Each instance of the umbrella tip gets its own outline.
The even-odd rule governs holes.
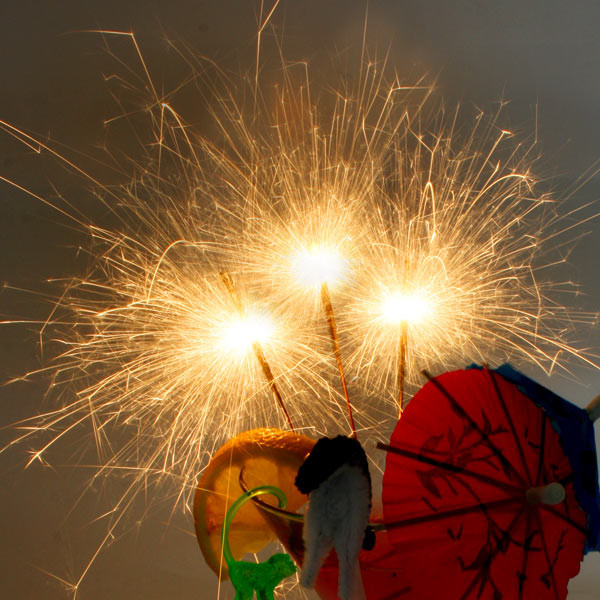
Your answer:
[[[585,409],[591,421],[594,422],[600,418],[600,394],[594,398],[588,405]]]
[[[564,501],[566,493],[563,485],[557,482],[553,482],[544,486],[530,488],[526,492],[526,499],[531,504],[539,504],[554,505],[559,504]]]

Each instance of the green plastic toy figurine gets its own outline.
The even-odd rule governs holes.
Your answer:
[[[235,560],[231,552],[228,540],[229,529],[236,512],[245,502],[254,497],[265,494],[273,495],[277,498],[280,508],[285,508],[286,502],[285,494],[279,489],[273,486],[260,486],[245,493],[232,504],[227,513],[222,527],[222,541],[223,555],[227,565],[231,581],[236,591],[235,600],[252,600],[256,590],[257,600],[274,600],[274,589],[282,580],[296,572],[296,567],[289,555],[284,553],[273,554],[267,561],[260,563]]]

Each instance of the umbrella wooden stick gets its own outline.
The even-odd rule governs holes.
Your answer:
[[[585,409],[589,416],[589,417],[593,423],[600,418],[600,394],[591,401]]]
[[[509,494],[511,498],[521,498],[532,504],[538,504],[553,505],[561,503],[565,497],[565,489],[563,484],[557,481],[541,486],[527,488],[524,494],[522,488],[470,470],[464,467],[442,461],[426,456],[422,452],[416,452],[379,442],[376,447],[379,449],[437,467],[459,475],[481,481],[498,488]]]
[[[329,327],[333,350],[336,360],[349,416],[353,438],[357,437],[353,415],[346,382],[345,373],[342,361],[336,322],[330,295],[327,283],[325,281],[321,286],[321,299]]]
[[[295,428],[292,422],[289,414],[286,408],[281,394],[278,388],[276,381],[261,345],[257,340],[252,345],[253,351],[267,381],[270,389],[284,414],[291,430],[295,432]],[[242,317],[244,314],[244,307],[238,294],[231,276],[227,271],[221,271],[220,276],[233,302],[236,309]]]
[[[434,457],[425,456],[422,451],[416,452],[407,449],[385,444],[378,442],[376,446],[379,449],[408,458],[421,463],[430,465],[466,477],[482,481],[500,489],[515,497],[522,496],[522,488],[470,470],[465,467],[460,466],[433,458]]]
[[[515,497],[509,497],[484,503],[476,503],[472,505],[440,511],[428,514],[410,517],[395,521],[385,523],[385,527],[388,531],[394,529],[447,519],[472,513],[484,512],[488,512],[499,509],[504,510],[511,505],[516,507],[521,510],[516,514],[522,515],[524,511],[525,498]]]

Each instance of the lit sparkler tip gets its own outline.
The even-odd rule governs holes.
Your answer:
[[[252,350],[255,343],[263,344],[269,341],[272,337],[275,330],[274,324],[268,315],[257,313],[252,313],[242,316],[236,316],[224,324],[221,338],[221,348],[226,351],[244,354]]]
[[[301,285],[311,288],[317,288],[326,283],[330,285],[334,285],[343,279],[347,271],[348,267],[347,262],[335,248],[315,245],[307,249],[304,249],[293,257],[292,262],[292,270],[296,279]]]
[[[432,311],[432,305],[429,299],[421,292],[410,292],[396,291],[385,298],[381,305],[381,317],[383,321],[389,324],[394,325],[405,323],[417,323],[423,321]]]

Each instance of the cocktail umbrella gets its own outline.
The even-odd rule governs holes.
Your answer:
[[[600,417],[600,395],[585,409],[579,408],[513,368],[506,363],[494,371],[514,384],[526,395],[542,408],[550,419],[553,427],[559,434],[562,447],[570,462],[573,470],[573,482],[578,502],[588,515],[588,532],[585,551],[600,551],[600,492],[598,478],[598,462],[593,422]]]
[[[561,443],[561,439],[544,409],[523,392],[527,389],[488,369],[471,369],[446,373],[430,380],[415,396],[403,414],[391,438],[383,483],[383,501],[385,522],[391,542],[403,556],[410,549],[410,568],[404,571],[405,582],[413,598],[476,599],[565,599],[568,580],[578,572],[588,537],[588,516],[577,499],[574,482],[577,478]]]

